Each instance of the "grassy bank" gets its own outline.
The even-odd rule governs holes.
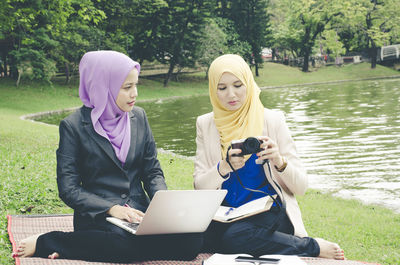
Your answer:
[[[376,69],[371,69],[369,63],[352,64],[344,65],[340,67],[334,66],[329,66],[311,70],[311,72],[307,73],[302,72],[298,69],[279,64],[268,63],[264,65],[264,69],[260,72],[260,76],[256,80],[259,86],[278,86],[295,84],[314,83],[342,80],[355,80],[386,76],[400,75],[399,71],[378,65]]]
[[[55,83],[52,87],[45,84],[23,82],[19,88],[15,88],[11,80],[0,80],[0,243],[0,264],[14,264],[10,257],[11,249],[6,229],[6,214],[40,214],[71,213],[70,209],[63,204],[58,198],[55,176],[55,153],[58,143],[58,128],[19,119],[24,114],[67,108],[81,105],[78,95],[76,81],[68,86]],[[400,215],[379,207],[362,205],[356,201],[338,199],[318,191],[309,191],[307,195],[299,198],[306,226],[311,236],[321,237],[338,242],[346,252],[348,258],[386,264],[400,264]],[[368,70],[368,65],[355,65],[339,68],[329,67],[305,74],[296,69],[274,64],[266,64],[261,71],[261,76],[256,79],[260,86],[267,86],[327,81],[337,79],[355,79],[376,76],[389,76],[399,73],[390,69],[378,67],[374,70]],[[162,88],[162,80],[141,79],[139,89],[139,99],[155,99],[165,97],[198,94],[206,94],[208,91],[203,72],[182,77],[180,83],[172,82],[168,89]],[[166,154],[160,154],[159,157],[166,176],[167,183],[170,189],[192,189],[193,162]]]

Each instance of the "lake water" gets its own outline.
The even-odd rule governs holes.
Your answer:
[[[305,87],[280,88],[263,90],[261,94],[261,100],[267,108],[283,110],[286,114],[287,122],[294,138],[300,156],[308,171],[310,187],[332,192],[338,196],[346,198],[356,198],[366,203],[379,204],[400,213],[400,79],[391,79],[390,80],[334,84]],[[195,122],[197,116],[212,111],[208,96],[198,96],[196,97],[162,101],[157,103],[137,103],[146,110],[158,147],[182,155],[191,157],[195,156]]]
[[[284,111],[300,156],[308,171],[310,187],[331,192],[335,195],[346,198],[355,198],[367,203],[382,205],[400,213],[400,78],[387,80],[334,84],[305,87],[280,88],[263,90],[261,100],[266,107]],[[208,96],[198,96],[190,98],[185,98],[136,104],[145,109],[158,147],[177,154],[193,158],[195,154],[196,116],[212,111]],[[60,116],[52,123],[59,124]]]

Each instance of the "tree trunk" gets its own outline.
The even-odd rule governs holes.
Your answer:
[[[65,73],[66,77],[65,84],[68,84],[70,80],[70,74],[69,67],[67,62],[65,62]]]
[[[309,58],[311,50],[311,48],[305,47],[304,53],[302,54],[304,54],[304,58],[302,70],[304,72],[308,72],[309,70]]]
[[[259,75],[259,68],[258,63],[255,63],[255,73],[258,78]]]
[[[175,61],[173,59],[170,64],[168,72],[164,80],[164,87],[167,87],[169,81],[172,75],[175,65]]]
[[[22,70],[18,70],[18,77],[16,83],[17,88],[19,85],[22,73]]]
[[[272,57],[272,61],[276,61],[277,59],[277,57],[276,48],[272,48],[272,55],[271,55]]]
[[[376,68],[377,60],[377,48],[374,42],[372,41],[371,45],[372,45],[370,54],[371,58],[371,69],[375,69]]]
[[[208,65],[205,73],[206,73],[205,76],[206,81],[208,78],[209,67]]]
[[[6,53],[3,53],[3,69],[4,77],[7,77],[8,75],[8,74],[7,67],[8,69],[7,62],[7,58]],[[1,72],[0,74],[1,76]]]

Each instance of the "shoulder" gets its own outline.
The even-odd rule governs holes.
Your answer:
[[[135,105],[131,111],[130,111],[129,115],[131,119],[134,118],[141,120],[143,120],[147,119],[146,113],[144,109],[140,107],[136,106]]]
[[[210,113],[207,113],[197,117],[197,123],[200,124],[206,124],[212,122],[214,122],[214,116],[213,112],[208,112]]]
[[[273,110],[266,108],[264,108],[264,120],[266,123],[273,124],[277,124],[281,123],[285,121],[285,115],[283,111],[279,110]]]
[[[63,119],[60,123],[60,125],[63,124],[68,124],[72,126],[77,125],[78,125],[83,121],[85,120],[85,116],[87,116],[90,120],[90,115],[91,109],[84,106],[82,106]]]
[[[132,114],[135,115],[141,116],[145,116],[146,114],[144,109],[138,106],[134,106],[132,110],[131,111]]]

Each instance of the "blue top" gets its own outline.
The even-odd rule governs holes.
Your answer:
[[[251,189],[258,189],[273,195],[277,193],[267,180],[264,170],[263,165],[254,163],[257,158],[256,154],[252,154],[250,158],[246,161],[245,166],[237,170],[236,170],[244,186]],[[238,207],[250,201],[266,196],[266,194],[255,192],[249,191],[243,188],[240,183],[235,173],[231,171],[230,178],[222,184],[222,189],[229,190],[225,198],[225,202],[231,207]],[[258,187],[263,183],[268,183],[260,188]]]

